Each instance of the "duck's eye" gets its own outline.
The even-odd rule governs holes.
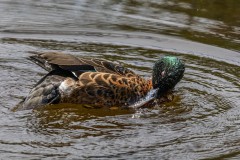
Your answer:
[[[163,71],[162,73],[161,71],[161,76],[164,77],[165,75],[165,71]]]

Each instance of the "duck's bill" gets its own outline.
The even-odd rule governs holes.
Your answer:
[[[146,108],[151,104],[153,103],[156,98],[156,95],[158,91],[158,89],[152,89],[145,97],[140,99],[140,100],[129,106],[129,108],[135,108],[133,109],[142,108]]]
[[[130,104],[129,108],[139,109],[137,108],[151,108],[155,106],[153,105],[158,105],[164,103],[170,102],[174,100],[174,96],[173,91],[169,91],[160,97],[158,97],[156,96],[158,91],[158,89],[154,89],[152,90],[143,98],[131,105]]]

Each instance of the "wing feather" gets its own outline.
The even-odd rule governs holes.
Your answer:
[[[78,76],[85,72],[100,72],[116,74],[128,77],[138,76],[134,72],[127,68],[126,68],[119,64],[114,63],[104,60],[92,58],[88,58],[78,57],[68,54],[66,54],[58,52],[42,52],[44,53],[36,52],[30,52],[35,54],[31,56],[30,55],[29,59],[40,66],[49,71],[60,68],[63,69],[74,72]]]

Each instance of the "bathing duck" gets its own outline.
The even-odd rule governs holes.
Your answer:
[[[79,57],[67,54],[56,52],[46,52],[42,53],[36,53],[29,57],[30,60],[43,68],[48,72],[33,88],[28,95],[18,106],[22,109],[32,109],[51,104],[65,103],[80,104],[96,108],[101,107],[126,107],[134,103],[145,96],[146,96],[149,91],[154,89],[157,91],[153,98],[159,98],[169,91],[173,89],[176,84],[180,81],[183,76],[185,68],[184,63],[176,57],[168,56],[163,57],[156,61],[153,67],[152,78],[150,79],[145,79],[135,73],[131,70],[119,64],[104,60],[92,58]]]

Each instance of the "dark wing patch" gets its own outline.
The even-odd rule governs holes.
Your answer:
[[[47,75],[46,75],[40,79],[34,87],[38,86],[40,84],[47,78],[48,78],[53,75],[57,75],[63,78],[65,77],[65,78],[69,77],[75,79],[73,80],[78,80],[78,79],[72,72],[64,70],[60,68],[58,69],[50,71]]]

